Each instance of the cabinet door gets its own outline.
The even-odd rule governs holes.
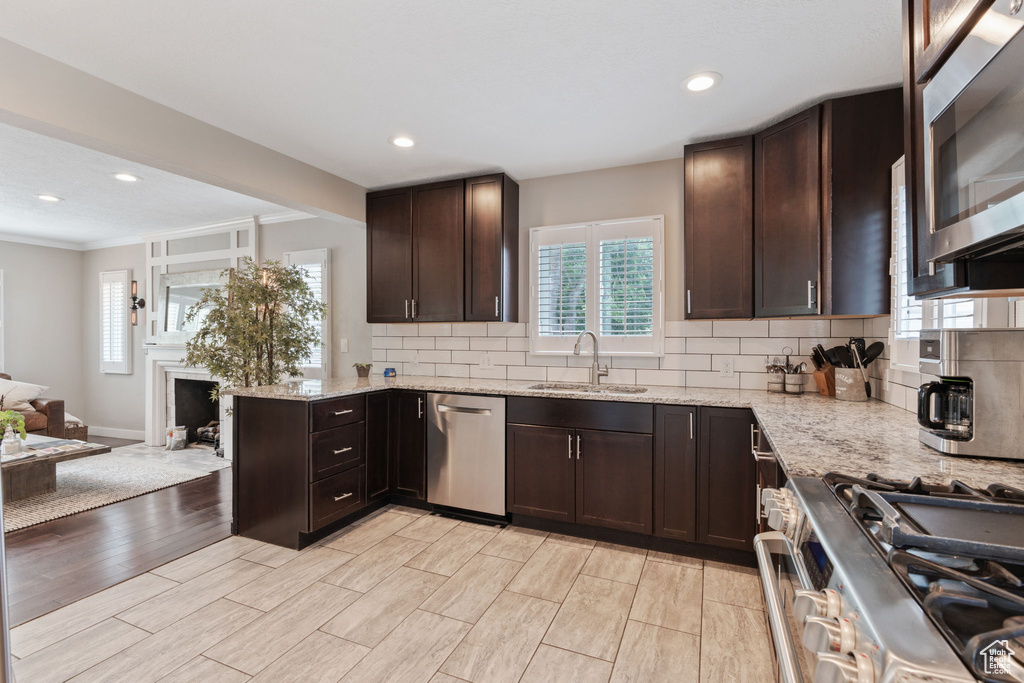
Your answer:
[[[972,29],[980,17],[992,5],[994,0],[912,0],[914,4],[914,35],[916,68],[915,72],[916,82],[921,83],[933,76],[941,64]]]
[[[502,173],[465,180],[465,319],[469,321],[499,321],[514,322],[517,318],[518,300],[515,274],[518,268],[518,186]]]
[[[754,500],[755,494],[755,465],[751,450],[751,427],[755,422],[751,411],[744,409],[716,408],[700,408],[700,420],[699,468],[700,472],[699,529],[699,541],[708,544],[751,551],[753,538],[756,529]]]
[[[578,523],[648,534],[652,533],[652,439],[651,435],[588,430],[576,430],[576,519]]]
[[[369,193],[367,197],[366,215],[367,225],[367,321],[372,323],[409,322],[411,314],[410,306],[413,295],[412,191],[408,188]]]
[[[424,392],[410,392],[402,391],[394,394],[391,399],[391,457],[393,478],[392,489],[395,494],[422,500],[426,500],[426,397]]]
[[[698,484],[696,408],[680,406],[657,406],[655,412],[654,532],[658,536],[693,542],[697,542],[697,522],[698,518],[697,491]]]
[[[464,180],[459,180],[412,187],[413,205],[413,317],[416,322],[450,322],[463,320],[464,296]]]
[[[391,392],[386,391],[367,395],[365,420],[366,432],[366,492],[367,502],[372,502],[386,496],[390,489],[390,434],[391,430],[390,415]]]
[[[753,137],[745,136],[736,138],[686,146],[684,151],[685,179],[684,219],[685,243],[686,317],[694,319],[747,318],[753,317]]]
[[[754,216],[755,316],[764,317],[819,314],[821,181],[820,107],[814,107],[756,135],[754,141],[755,167]]]
[[[509,512],[569,522],[575,521],[575,481],[576,461],[574,457],[574,432],[570,429],[510,424],[507,428],[507,449],[506,453],[507,471],[506,483]]]

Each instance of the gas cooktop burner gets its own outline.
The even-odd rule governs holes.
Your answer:
[[[945,486],[925,484],[918,478],[908,482],[887,480],[875,475],[859,478],[830,472],[823,479],[909,590],[964,662],[980,680],[998,682],[1024,682],[1024,577],[1024,491],[996,483],[982,490],[957,481]],[[994,673],[988,662],[991,646],[1001,643],[1010,656],[1001,660],[1007,667]]]

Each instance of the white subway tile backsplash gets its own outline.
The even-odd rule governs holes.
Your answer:
[[[584,368],[549,367],[547,370],[547,381],[552,382],[589,382],[590,378],[590,369]]]
[[[530,339],[525,337],[510,337],[506,339],[506,347],[508,351],[523,351],[525,352],[530,350]]]
[[[641,369],[636,371],[637,373],[636,380],[639,385],[666,386],[686,386],[686,372],[674,370],[645,370]]]
[[[486,323],[452,323],[452,336],[464,336],[468,337],[477,336],[487,336]]]
[[[512,380],[537,381],[546,381],[547,377],[547,369],[543,367],[529,366],[507,366],[507,379]]]
[[[765,337],[769,336],[769,321],[765,320],[729,321],[713,321],[713,333],[715,337]]]
[[[863,319],[839,319],[831,321],[832,325],[832,337],[863,337],[865,328]]]
[[[740,353],[740,339],[734,338],[719,338],[689,338],[686,345],[687,353],[712,354],[728,354],[735,355]]]
[[[636,370],[630,369],[623,369],[609,368],[609,373],[604,381],[610,384],[636,384]]]
[[[664,349],[666,354],[681,354],[686,352],[685,348],[686,338],[679,338],[667,337],[664,341]]]
[[[526,366],[526,353],[522,352],[500,351],[488,351],[487,354],[491,358],[494,365],[507,365]]]
[[[461,363],[473,365],[479,364],[485,352],[481,351],[451,351],[451,359],[452,363],[460,364]]]
[[[452,332],[452,323],[420,323],[418,326],[418,333],[420,337],[427,336],[439,337],[442,336],[451,336]]]
[[[487,323],[487,336],[517,337],[527,337],[526,323]]]
[[[567,365],[567,357],[563,355],[549,354],[540,354],[526,353],[526,364],[531,366],[564,367]]]
[[[470,350],[493,351],[506,351],[506,340],[502,337],[472,337],[470,340]]]
[[[418,325],[414,323],[407,323],[405,324],[387,324],[387,336],[395,336],[399,337],[408,336],[418,336]]]
[[[456,350],[469,350],[470,346],[470,338],[466,337],[456,337],[439,337],[435,339],[435,349]]]
[[[767,385],[769,373],[764,372],[760,373],[748,372],[739,373],[740,381],[740,388],[742,389],[767,391]]]
[[[787,348],[792,349],[791,354],[795,356],[799,354],[800,340],[797,338],[774,338],[746,338],[742,340],[740,347],[740,353],[747,355],[780,355],[787,352],[783,350]]]
[[[611,357],[611,366],[624,369],[646,369],[655,370],[660,368],[660,358],[655,356],[625,356],[621,357]]]
[[[712,356],[705,354],[668,354],[661,359],[660,369],[665,370],[710,370]]]
[[[386,324],[377,323],[373,323],[371,326],[371,336],[387,336],[387,328]]]
[[[468,378],[470,365],[457,364],[437,364],[435,367],[435,374],[439,377],[455,377]]]
[[[770,337],[828,337],[831,333],[831,325],[829,320],[771,320],[769,324]]]
[[[387,356],[387,350],[382,348],[374,348],[372,350],[371,361],[374,363],[382,362],[386,362]]]
[[[451,363],[451,352],[446,350],[417,350],[416,355],[421,363]]]
[[[490,379],[507,379],[506,368],[503,366],[497,366],[493,368],[482,368],[476,365],[469,366],[471,378]]]
[[[423,376],[435,376],[435,365],[430,363],[403,363],[402,373],[406,375]]]
[[[889,332],[891,325],[891,318],[888,316],[881,316],[864,320],[864,334],[876,337],[884,337],[888,338]]]
[[[403,337],[403,349],[434,349],[435,345],[435,337]]]
[[[686,321],[667,321],[665,328],[666,337],[708,337],[713,336],[713,325],[711,320],[688,320]]]
[[[730,356],[726,355],[716,355],[712,357],[712,362],[710,368],[693,368],[697,370],[704,369],[720,371],[723,366],[724,359],[732,359],[734,372],[749,373],[766,373],[765,365],[770,359],[764,356],[759,356],[749,355],[745,356],[741,355]]]
[[[387,352],[387,363],[411,363],[417,351],[415,350],[404,350],[400,349],[396,350],[389,349]]]
[[[687,371],[686,376],[686,386],[706,388],[715,388],[738,389],[740,386],[740,373],[735,374],[731,377],[726,377],[716,372]]]
[[[396,337],[386,336],[378,337],[372,337],[371,344],[372,348],[379,349],[398,349],[402,348],[403,341],[403,337]]]

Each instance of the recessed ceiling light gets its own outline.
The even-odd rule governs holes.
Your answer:
[[[141,179],[139,177],[132,174],[126,173],[115,173],[113,178],[126,182],[135,182]]]
[[[54,203],[62,201],[62,198],[52,195],[42,194],[37,195],[38,199],[48,202]]]
[[[406,136],[396,136],[389,139],[392,144],[399,147],[408,148],[414,146],[415,142],[410,138]]]
[[[718,73],[709,71],[693,74],[682,81],[681,86],[690,91],[697,92],[706,90],[718,84],[722,79],[722,75]]]

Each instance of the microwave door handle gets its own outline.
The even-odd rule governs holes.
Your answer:
[[[927,429],[936,430],[941,430],[945,428],[941,409],[936,416],[937,420],[932,418],[932,412],[931,408],[933,403],[932,397],[937,394],[941,394],[945,393],[947,386],[940,382],[930,382],[920,387],[918,391],[918,421],[921,426]]]

